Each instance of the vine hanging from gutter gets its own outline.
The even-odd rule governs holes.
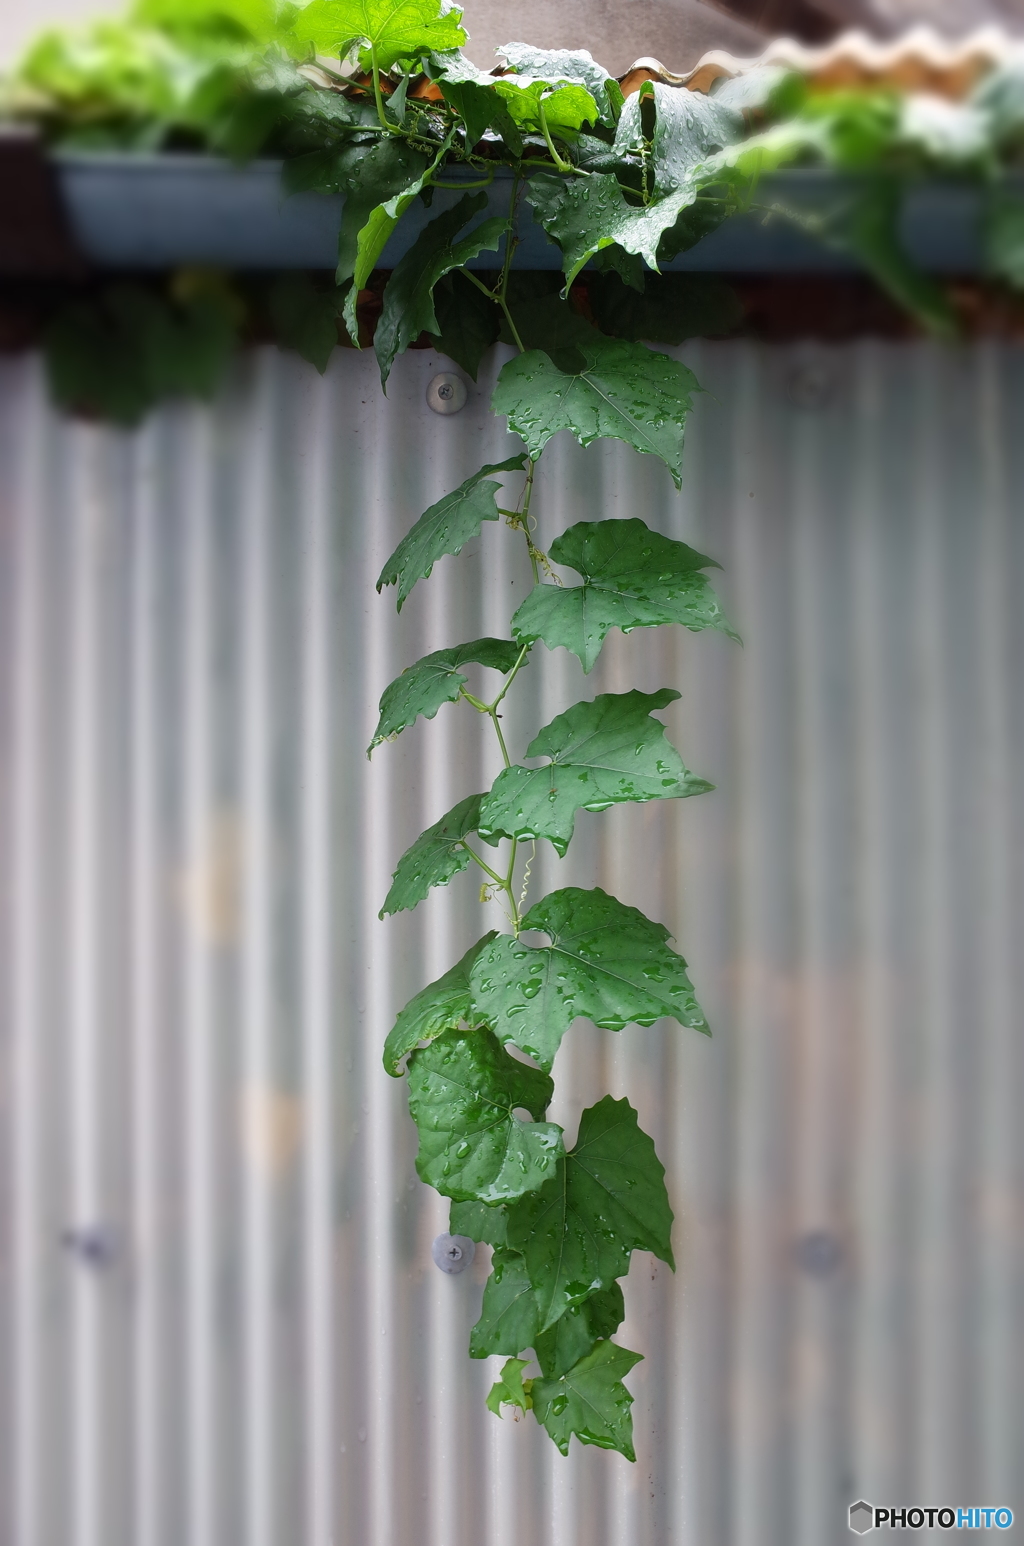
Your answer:
[[[506,744],[501,709],[536,647],[570,650],[589,674],[610,631],[673,625],[732,632],[705,572],[714,561],[630,518],[581,520],[539,551],[532,507],[545,488],[547,442],[565,429],[582,445],[610,437],[662,460],[679,488],[685,423],[697,383],[688,368],[641,340],[672,340],[659,268],[749,202],[761,171],[805,158],[872,173],[844,186],[830,213],[783,212],[860,254],[892,292],[940,331],[953,327],[946,295],[908,263],[897,240],[901,182],[931,161],[995,175],[981,123],[1024,121],[1008,86],[941,122],[916,123],[884,92],[811,99],[778,71],[725,82],[707,96],[647,80],[629,98],[589,54],[505,45],[506,73],[485,75],[464,56],[461,12],[436,0],[316,0],[306,7],[141,0],[132,31],[101,30],[109,88],[96,92],[96,70],[51,39],[32,54],[19,79],[21,108],[65,143],[203,144],[241,156],[271,149],[287,156],[289,186],[344,194],[336,287],[276,290],[268,302],[280,332],[324,366],[341,316],[351,342],[360,343],[358,303],[402,218],[431,212],[384,286],[373,343],[384,387],[397,356],[425,335],[474,377],[484,351],[500,339],[516,351],[500,372],[491,402],[523,449],[478,471],[420,516],[383,568],[377,588],[395,587],[398,609],[439,560],[458,553],[486,521],[501,521],[527,549],[535,585],[509,621],[508,636],[454,644],[418,660],[384,691],[371,751],[449,703],[489,721],[503,766],[493,784],[442,814],[399,860],[380,916],[408,910],[470,867],[506,911],[507,930],[488,933],[403,1008],[383,1050],[387,1073],[407,1079],[421,1178],[451,1201],[451,1231],[491,1245],[494,1260],[469,1354],[507,1359],[487,1405],[530,1411],[564,1454],[572,1437],[634,1457],[627,1374],[641,1356],[613,1340],[625,1312],[621,1284],[636,1249],[672,1264],[672,1215],[661,1162],[628,1101],[607,1095],[583,1113],[574,1140],[547,1119],[556,1051],[578,1019],[612,1030],[672,1018],[689,1031],[709,1031],[686,969],[664,926],[599,889],[562,888],[528,906],[524,844],[568,849],[577,811],[698,795],[712,786],[686,768],[658,717],[677,691],[604,693],[566,708],[521,748]],[[185,276],[167,299],[124,286],[108,301],[101,340],[147,341],[139,391],[208,388],[238,325],[231,298],[207,278]],[[562,283],[511,271],[516,244],[530,215],[561,248]],[[94,315],[86,310],[60,322],[68,395],[80,390],[96,345]],[[1003,270],[1023,269],[1024,221],[1006,205]],[[464,666],[494,673],[487,697],[469,692]],[[573,286],[587,268],[585,305]]]

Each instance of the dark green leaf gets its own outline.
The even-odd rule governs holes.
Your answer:
[[[433,718],[444,703],[457,701],[467,678],[459,669],[472,662],[508,674],[522,652],[522,646],[513,641],[485,638],[428,654],[408,668],[385,689],[380,701],[380,718],[367,755],[385,740],[393,739],[419,716]],[[484,472],[498,469],[488,467]]]
[[[432,298],[433,287],[444,274],[463,265],[482,251],[496,249],[507,224],[502,216],[484,221],[467,237],[456,243],[455,238],[473,216],[487,204],[487,195],[482,192],[466,195],[451,209],[438,216],[428,224],[396,267],[384,293],[383,310],[375,331],[374,345],[381,373],[382,383],[386,383],[394,359],[424,332],[436,332],[439,326]]]
[[[650,268],[658,269],[658,247],[665,233],[675,225],[682,211],[694,202],[700,184],[694,179],[645,205],[627,203],[615,174],[596,172],[588,177],[567,181],[544,174],[531,179],[528,196],[541,225],[562,249],[566,289],[570,286],[584,265],[603,249],[615,246],[642,258]]]
[[[446,355],[476,380],[482,356],[498,337],[500,316],[497,306],[461,273],[453,272],[441,279],[435,288],[433,298],[439,331],[431,335],[435,348]]]
[[[582,372],[565,374],[542,351],[531,351],[509,361],[502,369],[492,397],[493,411],[507,416],[510,429],[522,436],[532,457],[537,458],[553,434],[567,428],[584,447],[601,436],[620,439],[642,452],[658,455],[670,469],[677,488],[680,484],[685,420],[691,406],[691,393],[698,389],[695,377],[685,366],[639,344],[606,338],[595,331],[578,345],[588,362]]]
[[[537,584],[513,616],[512,626],[517,638],[524,642],[542,639],[549,648],[565,647],[577,655],[587,673],[595,664],[608,631],[615,626],[625,631],[677,622],[694,632],[712,628],[732,634],[715,593],[699,570],[715,563],[686,545],[651,531],[640,519],[577,523],[556,539],[549,550],[551,559],[584,575],[584,586],[567,587],[546,583]]]
[[[430,507],[402,540],[383,568],[376,586],[378,593],[386,585],[398,585],[397,608],[399,612],[416,582],[422,578],[428,578],[436,561],[444,555],[457,555],[468,540],[477,535],[484,520],[498,520],[495,497],[501,486],[499,482],[490,480],[491,473],[521,470],[526,459],[522,453],[498,464],[489,464],[480,469],[454,491]]]
[[[563,1149],[561,1128],[541,1120],[553,1093],[550,1077],[508,1056],[486,1026],[467,1031],[450,1030],[410,1056],[408,1068],[410,1110],[421,1136],[416,1166],[420,1178],[446,1197],[492,1203],[515,1199],[542,1186],[553,1175]],[[513,1112],[522,1107],[536,1119],[524,1124]]]
[[[697,274],[647,274],[640,292],[623,282],[616,273],[587,274],[587,295],[595,321],[601,330],[615,337],[676,345],[694,337],[716,337],[730,334],[742,319],[742,306],[734,289],[716,276]]]
[[[532,1381],[522,1379],[522,1371],[531,1360],[511,1358],[503,1366],[500,1379],[492,1387],[486,1399],[486,1405],[496,1416],[501,1416],[501,1405],[512,1405],[525,1412],[532,1407],[530,1392]]]
[[[470,1357],[481,1358],[494,1354],[515,1354],[532,1346],[538,1330],[538,1306],[522,1255],[498,1248],[494,1251],[491,1274],[485,1286],[480,1318],[472,1330],[470,1340]]]
[[[536,1335],[533,1344],[537,1359],[546,1378],[558,1377],[568,1371],[593,1348],[596,1342],[610,1337],[621,1323],[625,1312],[621,1286],[616,1282],[612,1286],[593,1295],[581,1304],[572,1306],[547,1330]]]
[[[671,1017],[683,1026],[710,1034],[681,956],[668,947],[668,930],[599,889],[568,888],[551,894],[533,907],[523,920],[523,929],[540,929],[551,937],[551,946],[533,947],[508,935],[496,935],[477,955],[469,977],[475,1014],[486,1019],[502,1042],[513,1042],[547,1069],[551,1067],[562,1038],[576,1017],[584,1016],[603,1028],[619,1031],[630,1022],[648,1026],[663,1017]]]
[[[573,1434],[584,1444],[618,1451],[631,1461],[635,1460],[632,1440],[631,1395],[622,1382],[627,1373],[643,1356],[603,1340],[566,1374],[554,1379],[537,1378],[531,1382],[531,1398],[535,1415],[563,1454],[568,1454],[570,1439]]]
[[[594,338],[594,329],[573,308],[569,302],[559,297],[556,276],[544,276],[554,280],[554,286],[546,292],[531,294],[527,291],[519,298],[513,296],[509,301],[509,309],[522,345],[527,350],[541,349],[548,355],[559,370],[572,374],[586,369],[587,360],[581,345]],[[508,323],[502,318],[501,337],[504,342],[515,342]]]
[[[325,290],[314,285],[306,274],[295,273],[280,275],[271,289],[268,300],[269,310],[280,344],[293,349],[324,374],[332,352],[338,343],[338,323],[344,301],[338,289]]]
[[[1024,200],[1001,191],[991,196],[985,219],[984,232],[986,263],[989,272],[1018,289],[1024,289]]]
[[[459,49],[468,37],[461,25],[461,9],[455,8],[442,12],[441,0],[313,0],[298,12],[293,23],[293,34],[298,41],[311,43],[316,53],[343,58],[355,44],[366,45],[363,51],[367,56],[372,45],[376,64],[381,69],[388,69],[400,59],[415,59],[432,51]]]
[[[509,1211],[508,1248],[523,1252],[540,1308],[542,1331],[553,1325],[570,1306],[581,1303],[597,1291],[606,1289],[627,1272],[632,1249],[648,1250],[674,1268],[670,1237],[673,1217],[664,1183],[664,1169],[657,1157],[652,1140],[638,1128],[637,1114],[627,1101],[606,1097],[582,1113],[576,1147],[558,1166],[556,1177],[537,1194],[524,1197]]]
[[[450,1208],[450,1219],[449,1228],[451,1233],[464,1235],[478,1242],[484,1242],[496,1247],[505,1245],[507,1228],[507,1207],[503,1205],[492,1206],[476,1202],[452,1202]]]
[[[469,972],[477,954],[495,938],[492,930],[473,945],[460,961],[439,979],[422,989],[403,1008],[386,1040],[383,1056],[384,1067],[392,1077],[401,1077],[401,1059],[422,1042],[428,1042],[470,1018],[472,1013],[472,998],[469,986]]]
[[[447,884],[453,876],[468,867],[472,861],[466,842],[468,835],[476,832],[482,795],[473,795],[462,801],[433,826],[425,831],[403,855],[394,873],[391,887],[378,917],[383,919],[385,915],[411,909],[426,898],[432,888]],[[484,839],[496,847],[497,839]]]
[[[498,834],[524,839],[548,838],[561,856],[571,840],[577,810],[604,810],[613,804],[685,797],[709,791],[713,786],[689,772],[665,736],[665,727],[650,715],[680,696],[675,690],[663,689],[656,693],[602,694],[591,702],[579,702],[542,729],[527,749],[527,757],[549,756],[550,763],[536,770],[514,765],[500,773],[480,809],[480,832],[487,835]]]
[[[515,156],[521,155],[523,147],[522,133],[512,116],[504,99],[495,91],[493,79],[486,85],[474,80],[457,81],[442,77],[439,83],[444,97],[462,118],[466,126],[466,137],[469,147],[475,146],[489,129],[498,134],[511,154]]]

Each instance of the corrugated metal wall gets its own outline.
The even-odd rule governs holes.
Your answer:
[[[824,1546],[845,1540],[848,1503],[1024,1506],[1024,1131],[1022,1097],[1024,654],[1024,351],[994,344],[956,350],[865,343],[840,349],[707,345],[686,352],[708,392],[695,411],[681,499],[661,465],[614,445],[550,448],[536,501],[542,539],[585,515],[636,515],[722,559],[722,588],[746,645],[672,629],[614,637],[590,680],[566,654],[538,651],[508,709],[511,741],[591,692],[678,684],[685,696],[666,716],[688,763],[720,786],[703,799],[581,817],[569,857],[537,856],[533,896],[557,883],[601,884],[673,928],[717,1033],[712,1043],[672,1026],[611,1035],[578,1022],[558,1056],[556,1119],[569,1126],[606,1088],[636,1104],[670,1172],[679,1274],[635,1256],[622,1340],[647,1355],[632,1377],[638,1463],[577,1445],[565,1461],[531,1422],[495,1421],[481,1404],[495,1367],[465,1357],[487,1263],[449,1279],[429,1259],[447,1210],[415,1177],[404,1086],[384,1077],[378,1054],[395,1009],[484,929],[471,876],[396,921],[376,921],[393,861],[423,826],[497,770],[475,715],[447,708],[365,762],[380,689],[426,649],[502,629],[527,584],[518,541],[495,526],[418,588],[400,616],[372,588],[383,558],[426,505],[507,446],[482,387],[458,417],[436,418],[424,401],[436,357],[407,355],[381,401],[373,359],[337,351],[325,381],[293,357],[251,355],[216,408],[166,407],[135,435],[59,420],[34,359],[1,370],[0,685],[4,1164],[2,1526],[10,1546]]]

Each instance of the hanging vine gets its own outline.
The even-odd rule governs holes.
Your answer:
[[[523,444],[517,455],[480,469],[420,516],[384,566],[376,589],[395,588],[398,609],[441,558],[455,554],[491,520],[525,545],[535,583],[501,637],[454,644],[414,663],[384,691],[371,751],[448,703],[488,721],[503,765],[494,783],[443,814],[400,858],[380,916],[408,910],[470,866],[504,910],[507,928],[489,932],[403,1008],[383,1050],[387,1073],[407,1080],[420,1177],[451,1201],[451,1230],[493,1247],[492,1267],[469,1355],[507,1358],[487,1405],[531,1411],[564,1454],[572,1437],[634,1457],[627,1374],[641,1356],[615,1343],[632,1251],[647,1250],[672,1267],[672,1214],[661,1162],[629,1102],[608,1095],[583,1113],[574,1138],[547,1120],[556,1051],[579,1019],[610,1030],[672,1018],[689,1031],[709,1031],[685,967],[664,926],[599,889],[561,888],[527,907],[529,874],[538,842],[566,853],[578,811],[698,795],[712,787],[687,769],[658,716],[677,691],[602,693],[562,711],[524,747],[507,745],[501,710],[538,645],[571,651],[589,674],[610,631],[673,625],[732,632],[705,574],[713,560],[631,518],[581,520],[540,551],[531,510],[548,477],[544,448],[563,429],[583,445],[609,437],[662,460],[679,488],[685,423],[697,383],[688,368],[640,340],[676,342],[701,328],[680,306],[722,314],[722,290],[692,280],[684,293],[658,269],[750,202],[762,171],[810,160],[859,173],[812,208],[774,211],[855,254],[932,329],[951,332],[956,319],[945,289],[913,268],[899,242],[900,201],[910,178],[936,167],[972,176],[991,191],[986,219],[993,270],[1024,283],[1024,207],[998,182],[1024,142],[1024,77],[1010,70],[981,85],[970,103],[922,114],[885,91],[818,94],[777,69],[719,81],[707,96],[646,79],[630,96],[588,53],[504,46],[505,72],[488,75],[465,58],[461,11],[433,0],[316,0],[302,7],[265,0],[139,0],[129,24],[104,23],[83,51],[52,35],[34,48],[6,94],[7,111],[32,119],[63,145],[202,146],[240,157],[262,151],[285,156],[287,187],[344,194],[336,287],[280,280],[265,301],[278,334],[324,368],[341,324],[358,346],[361,304],[390,238],[407,213],[432,213],[384,285],[373,342],[384,387],[397,356],[425,336],[475,378],[483,353],[499,339],[515,351],[498,375],[491,406]],[[55,319],[50,358],[66,400],[109,392],[110,359],[123,357],[136,376],[111,409],[125,419],[167,389],[209,390],[239,327],[237,295],[207,276],[183,276],[166,298],[129,284]],[[512,269],[518,241],[532,218],[562,250],[562,280]],[[489,696],[469,692],[466,665],[493,672]]]

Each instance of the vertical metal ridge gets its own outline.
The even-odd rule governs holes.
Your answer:
[[[13,1497],[10,1523],[16,1546],[43,1538],[41,1483],[42,1412],[46,1386],[40,1353],[44,1309],[40,1258],[46,1247],[41,1175],[43,1124],[42,1105],[46,1080],[41,997],[43,917],[42,913],[43,745],[45,586],[43,513],[47,505],[44,482],[48,425],[37,361],[33,370],[26,373],[14,434],[21,441],[22,457],[14,498],[15,616],[13,634],[14,679],[11,838],[13,853],[10,907],[13,934],[10,997],[12,1048],[11,1076],[12,1264],[11,1346],[13,1383]]]
[[[307,1546],[327,1546],[334,1534],[334,1465],[333,1322],[334,1218],[332,1163],[334,1070],[331,953],[332,922],[330,772],[333,725],[329,684],[332,657],[334,565],[332,522],[335,507],[328,458],[316,454],[318,446],[331,444],[335,400],[329,391],[314,393],[302,448],[305,466],[301,483],[302,589],[303,618],[301,663],[303,724],[301,753],[302,993],[303,1226],[304,1238],[304,1369],[305,1533]]]
[[[215,1337],[215,1230],[219,1193],[214,1162],[212,944],[204,913],[205,897],[196,897],[183,918],[182,943],[184,1102],[182,1130],[185,1219],[185,1347],[187,1420],[184,1424],[188,1546],[219,1546],[223,1440],[215,1414],[218,1361]],[[201,877],[203,860],[214,840],[212,721],[215,660],[212,637],[213,589],[213,470],[215,427],[210,415],[197,408],[185,412],[182,428],[183,597],[177,646],[181,653],[182,709],[182,833],[185,864]]]

